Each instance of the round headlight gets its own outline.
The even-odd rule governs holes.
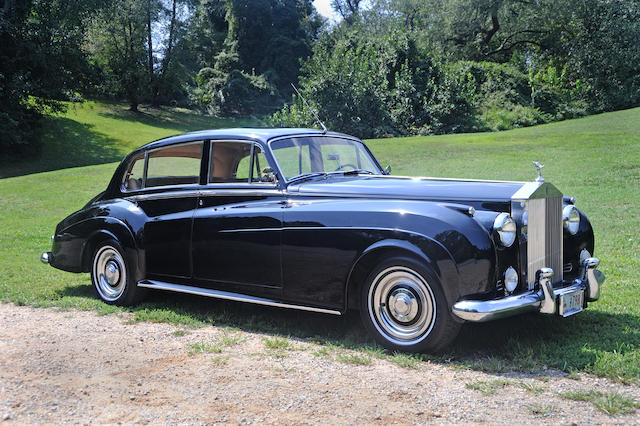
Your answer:
[[[505,289],[510,293],[512,293],[516,288],[518,284],[518,276],[517,272],[513,267],[509,267],[505,272],[504,277]]]
[[[516,225],[514,220],[509,214],[505,213],[500,213],[495,219],[493,228],[499,239],[499,242],[505,247],[510,247],[514,242],[516,238]]]
[[[575,235],[578,231],[580,223],[580,215],[578,210],[575,206],[571,205],[567,205],[563,210],[563,223],[564,227],[570,235]]]

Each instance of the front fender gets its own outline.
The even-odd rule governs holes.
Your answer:
[[[346,295],[347,299],[347,307],[356,308],[359,300],[359,286],[355,283],[362,283],[369,268],[362,268],[361,272],[357,269],[362,265],[385,256],[402,255],[409,255],[420,260],[428,270],[432,272],[443,285],[443,291],[450,307],[459,299],[459,282],[457,269],[454,260],[448,250],[437,241],[419,234],[409,233],[403,233],[406,239],[397,238],[380,240],[372,244],[361,253],[351,269],[347,283]]]

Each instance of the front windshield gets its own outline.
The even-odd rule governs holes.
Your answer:
[[[361,172],[366,173],[380,174],[381,172],[377,164],[363,144],[353,140],[324,136],[306,136],[284,139],[275,141],[270,144],[271,149],[283,174],[287,180],[312,173],[350,172],[355,173]]]

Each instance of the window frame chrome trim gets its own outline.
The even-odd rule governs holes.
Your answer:
[[[125,178],[132,163],[127,164],[127,167],[123,175],[121,185],[121,193],[124,194],[136,193],[148,189],[176,188],[185,184],[166,185],[150,187],[146,186],[148,174],[149,154],[159,150],[171,148],[177,146],[187,145],[201,143],[202,145],[200,159],[200,170],[202,166],[202,153],[204,149],[204,144],[208,141],[199,139],[197,140],[179,142],[155,148],[147,149],[144,152],[144,159],[142,183],[142,187],[135,190],[130,190],[126,188],[125,182]],[[198,170],[198,183],[199,185],[201,172]]]
[[[292,181],[286,178],[281,168],[277,158],[271,146],[272,143],[287,139],[311,137],[319,137],[340,139],[347,140],[359,143],[362,145],[373,161],[374,165],[378,167],[380,175],[371,175],[374,176],[379,176],[383,174],[383,169],[367,145],[361,140],[354,137],[349,137],[346,135],[318,134],[310,133],[308,134],[290,135],[278,137],[268,140],[266,144],[274,161],[276,164],[277,170],[281,177],[285,188]]]

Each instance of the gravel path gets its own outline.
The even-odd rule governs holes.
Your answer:
[[[404,368],[384,359],[373,359],[366,365],[348,364],[362,359],[362,353],[330,349],[304,341],[280,341],[280,349],[267,348],[264,340],[273,336],[241,331],[230,331],[212,326],[183,332],[169,324],[129,323],[127,316],[101,316],[92,312],[47,310],[0,303],[0,423],[178,423],[182,424],[221,423],[356,423],[360,424],[413,423],[447,423],[640,424],[640,410],[624,415],[611,416],[599,411],[590,403],[564,399],[557,394],[574,389],[621,393],[640,401],[640,387],[623,385],[584,375],[576,381],[551,372],[552,379],[546,382],[526,376],[499,376],[454,368],[436,363],[421,362],[417,369]],[[482,386],[482,382],[493,383],[498,389],[494,395],[486,395],[468,386]],[[194,353],[193,344],[208,344],[202,352]]]

